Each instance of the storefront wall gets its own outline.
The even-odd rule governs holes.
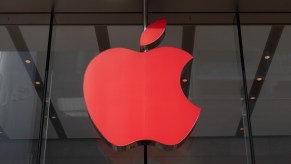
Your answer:
[[[161,18],[167,18],[168,22],[165,38],[159,46],[174,46],[185,50],[194,56],[193,62],[185,67],[181,78],[189,79],[187,83],[181,83],[184,92],[190,101],[202,108],[201,116],[194,129],[183,145],[176,150],[170,151],[151,146],[142,146],[123,152],[115,152],[101,139],[90,119],[84,102],[83,91],[83,76],[88,63],[101,52],[109,48],[122,47],[139,51],[139,39],[143,29],[143,13],[57,13],[34,14],[6,13],[0,14],[0,133],[0,164],[32,164],[41,163],[48,164],[113,163],[161,163],[234,164],[258,164],[289,163],[291,150],[290,125],[291,113],[289,109],[291,94],[290,90],[291,70],[291,49],[289,45],[291,37],[291,29],[288,20],[289,13],[240,13],[236,12],[224,13],[173,13],[164,13],[152,12],[148,13],[149,23]]]

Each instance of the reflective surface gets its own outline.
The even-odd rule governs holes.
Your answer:
[[[139,38],[142,31],[142,15],[137,13],[93,14],[56,14],[54,20],[49,77],[48,100],[49,109],[43,120],[41,116],[43,95],[43,89],[49,30],[48,21],[50,16],[46,14],[33,14],[0,14],[0,163],[7,164],[38,164],[37,156],[42,152],[41,161],[46,164],[71,163],[75,164],[84,163],[144,163],[145,159],[150,163],[251,163],[250,159],[255,158],[257,164],[279,163],[285,164],[290,163],[290,130],[289,126],[291,116],[289,111],[290,99],[290,39],[291,33],[290,22],[290,13],[241,13],[242,44],[249,99],[245,100],[242,90],[242,82],[243,73],[239,53],[240,47],[238,43],[239,37],[234,20],[234,13],[173,13],[169,14],[153,13],[148,17],[155,20],[161,17],[169,18],[166,34],[161,46],[169,45],[183,49],[195,56],[192,64],[186,65],[181,76],[181,86],[185,94],[191,102],[202,108],[201,117],[194,130],[182,146],[174,151],[167,151],[150,146],[147,147],[146,155],[143,146],[124,152],[114,152],[102,139],[91,122],[83,98],[83,78],[86,67],[95,55],[104,50],[114,47],[121,47],[139,51]],[[246,110],[251,116],[252,129],[247,128]],[[42,133],[44,138],[39,139],[41,123],[45,125]],[[39,145],[41,140],[44,144],[40,152]],[[250,102],[249,108],[245,109],[245,102]],[[251,157],[250,150],[254,150],[255,154]],[[250,139],[254,140],[254,145],[249,144]]]
[[[250,90],[249,93],[255,103],[252,109],[251,121],[252,125],[254,141],[254,146],[256,159],[256,163],[261,164],[267,164],[276,163],[285,164],[290,163],[290,155],[291,151],[290,147],[291,141],[291,130],[289,126],[291,123],[290,101],[291,95],[291,73],[290,69],[291,55],[290,41],[291,37],[291,30],[290,26],[277,25],[266,25],[262,26],[242,26],[245,52],[248,82]],[[254,85],[259,85],[261,88],[259,92],[254,92],[250,87]]]
[[[246,163],[245,142],[244,136],[236,136],[236,130],[240,120],[242,111],[242,106],[240,98],[241,78],[240,66],[237,59],[235,40],[236,38],[235,34],[236,26],[187,26],[177,25],[173,26],[169,25],[164,39],[160,46],[173,46],[179,48],[183,48],[187,51],[192,48],[191,54],[195,54],[190,76],[188,74],[188,79],[190,83],[188,91],[189,98],[193,103],[201,106],[203,110],[201,117],[191,136],[181,148],[176,151],[185,153],[170,152],[158,149],[148,146],[148,160],[160,163],[164,163],[175,154],[180,154],[175,157],[176,162],[183,161],[189,152],[188,163],[199,162],[205,162],[209,161],[208,153],[201,150],[200,154],[205,154],[204,158],[195,155],[202,147],[206,147],[214,153],[216,152],[235,153],[223,158],[218,157],[212,161],[223,161],[241,163]],[[95,55],[99,53],[100,49],[107,49],[111,47],[120,47],[129,48],[138,51],[139,38],[142,31],[142,26],[55,26],[53,42],[53,70],[51,74],[51,100],[56,110],[56,113],[67,137],[58,142],[60,147],[62,142],[74,142],[74,140],[94,138],[100,138],[91,122],[86,109],[81,88],[83,84],[83,76],[87,65]],[[45,153],[49,154],[53,149],[57,149],[58,144],[50,143],[57,140],[52,140],[49,138],[58,138],[53,126],[50,123],[49,127],[47,147],[50,149]],[[141,153],[133,154],[126,152],[124,158],[137,158],[139,162],[143,162],[143,147],[137,149],[133,149]],[[57,162],[47,156],[46,163]],[[205,141],[209,140],[222,146],[212,145]],[[102,159],[102,150],[99,158],[96,157],[93,159],[97,161]],[[59,162],[67,162],[66,158],[58,161]],[[236,149],[228,147],[236,144]],[[108,36],[102,35],[108,31]],[[101,147],[97,143],[95,147]],[[78,150],[86,149],[86,146]],[[111,158],[105,155],[103,158]],[[84,162],[89,161],[85,157]],[[223,36],[224,42],[220,41]],[[97,31],[103,31],[102,34]],[[68,150],[68,153],[74,153]],[[191,29],[195,32],[191,33]]]
[[[242,80],[240,66],[238,60],[236,42],[237,36],[235,36],[236,26],[204,26],[198,25],[193,27],[194,35],[190,33],[182,26],[171,27],[177,30],[178,36],[184,36],[181,41],[187,37],[194,37],[194,42],[192,42],[192,54],[194,54],[194,59],[191,70],[190,79],[189,99],[193,103],[201,107],[201,115],[190,137],[180,149],[176,152],[171,152],[149,148],[149,157],[150,163],[240,163],[247,163],[247,157],[244,138],[243,136],[237,136],[236,132],[242,113],[243,104],[241,104],[241,96],[240,91]],[[176,40],[170,35],[164,39],[171,40]],[[182,42],[180,42],[178,47],[182,48]],[[183,31],[186,35],[182,35]]]
[[[115,35],[111,36],[113,41],[106,45],[98,42],[100,38],[104,37],[102,32],[104,26],[55,26],[54,30],[52,54],[53,56],[52,64],[51,81],[51,93],[50,98],[56,112],[49,118],[53,118],[48,127],[48,135],[45,163],[89,163],[93,162],[102,163],[143,163],[143,148],[140,147],[131,151],[120,153],[113,151],[100,137],[89,117],[83,96],[83,78],[88,64],[100,51],[100,49],[110,48],[110,45],[127,47],[123,43],[133,46],[135,45],[123,41]],[[141,33],[142,28],[137,26],[122,27],[127,31],[132,29]],[[129,40],[138,40],[138,36],[130,35],[126,36]],[[113,34],[117,27],[113,27],[108,30],[108,34]],[[56,131],[56,129],[63,129],[63,131]],[[127,34],[127,32],[120,34]]]
[[[40,141],[39,135],[40,131],[42,106],[44,70],[45,67],[48,36],[48,26],[0,26],[0,163],[7,164],[17,163],[30,164],[36,163],[38,149],[38,145]]]

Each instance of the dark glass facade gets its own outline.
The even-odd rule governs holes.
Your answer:
[[[143,18],[140,9],[142,3],[132,2],[125,8],[114,6],[110,9],[105,5],[106,11],[99,7],[98,13],[87,5],[88,11],[84,12],[84,7],[70,6],[66,12],[59,11],[68,2],[58,3],[55,12],[11,13],[4,10],[0,14],[0,164],[49,164],[128,163],[180,163],[215,164],[271,164],[275,163],[288,164],[291,160],[291,139],[290,135],[291,115],[290,109],[291,103],[291,33],[289,13],[215,12],[193,12],[186,7],[184,13],[178,4],[175,11],[169,2],[169,9],[162,10],[149,3],[148,21],[152,22],[160,18],[167,18],[168,22],[165,38],[159,46],[174,46],[182,49],[195,56],[192,64],[185,67],[181,78],[189,79],[186,84],[181,84],[185,94],[191,102],[202,108],[201,115],[194,129],[183,145],[175,151],[169,151],[150,146],[142,146],[123,152],[113,151],[100,137],[89,117],[83,97],[83,76],[88,63],[97,55],[104,50],[115,47],[122,47],[139,51],[139,39],[143,29]]]

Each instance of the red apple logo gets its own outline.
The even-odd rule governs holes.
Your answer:
[[[161,47],[152,49],[165,33],[166,19],[161,19],[148,26],[146,30],[142,33],[140,44],[143,49],[150,49],[145,52],[137,52],[129,49],[121,48],[113,48],[102,52],[93,59],[88,66],[84,78],[84,96],[90,117],[98,130],[109,143],[118,148],[131,147],[143,141],[152,141],[152,143],[161,144],[164,146],[175,146],[179,144],[188,136],[195,124],[200,113],[200,108],[192,104],[184,95],[180,85],[180,78],[181,72],[185,64],[191,60],[192,56],[185,51],[172,47]]]

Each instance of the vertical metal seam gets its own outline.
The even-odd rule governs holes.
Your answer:
[[[143,0],[143,29],[146,30],[147,25],[148,21],[147,23],[148,17],[148,15],[147,6],[148,8],[147,4],[148,6],[147,2],[148,4],[147,0]],[[147,157],[148,159],[147,150],[147,141],[145,141],[144,144],[144,164],[147,164]],[[144,52],[148,51],[146,50],[148,49],[144,49]]]
[[[144,30],[145,30],[148,23],[147,20],[148,22],[148,12],[147,7],[148,9],[148,4],[147,0],[143,0],[143,24]]]
[[[255,158],[253,142],[252,130],[251,125],[249,105],[249,98],[247,86],[246,74],[245,67],[244,56],[243,47],[241,30],[240,17],[239,12],[236,12],[237,27],[239,46],[240,58],[242,74],[243,82],[243,86],[245,103],[246,109],[247,121],[249,140],[250,144],[251,160],[252,164],[255,164]]]
[[[41,115],[41,119],[39,135],[39,141],[37,155],[37,161],[36,159],[37,164],[40,164],[41,160],[42,149],[43,137],[43,130],[44,126],[45,112],[47,105],[48,102],[46,100],[47,96],[47,92],[48,76],[49,72],[50,58],[51,46],[52,36],[53,24],[54,12],[52,7],[52,10],[50,14],[49,31],[48,39],[47,52],[46,62],[45,71],[44,81],[43,88],[44,90],[43,95],[42,108]]]

